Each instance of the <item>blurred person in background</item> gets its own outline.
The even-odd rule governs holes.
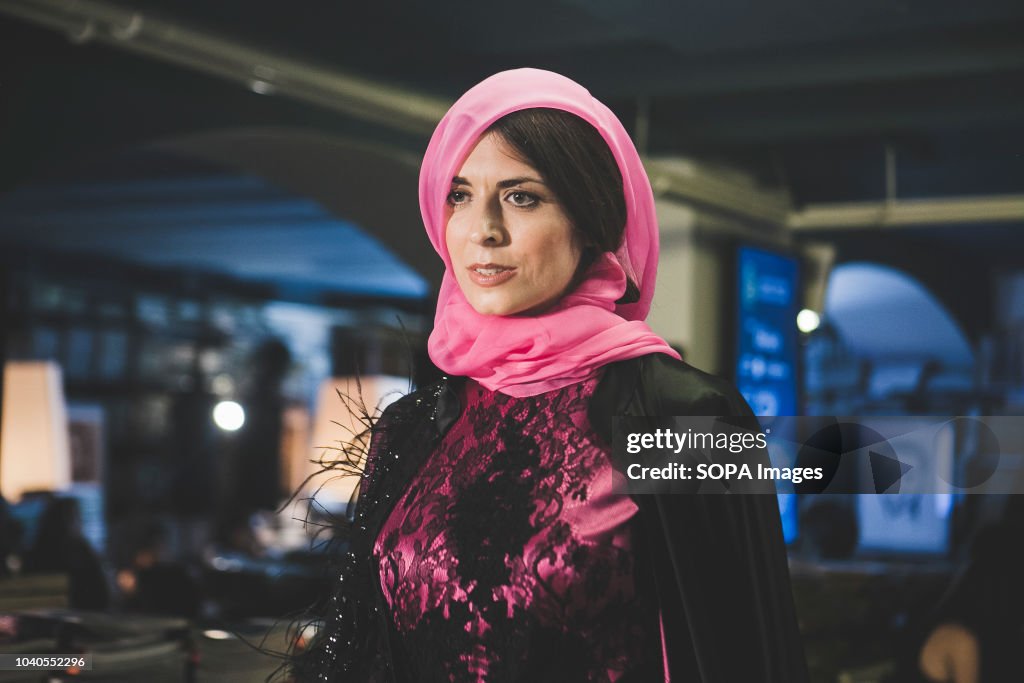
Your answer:
[[[129,552],[129,564],[117,571],[116,582],[121,594],[122,605],[125,609],[145,614],[197,618],[200,614],[202,606],[202,588],[200,579],[183,563],[166,560],[167,530],[160,521],[151,520],[142,524],[137,531],[134,546]]]
[[[41,517],[35,539],[24,558],[23,571],[27,573],[54,573],[67,574],[69,579],[69,606],[75,609],[94,610],[106,610],[110,601],[110,589],[102,561],[82,532],[81,516],[77,499],[56,497],[49,501]]]
[[[774,495],[623,495],[613,492],[612,416],[751,415],[734,387],[685,364],[644,322],[653,296],[658,254],[658,228],[650,182],[628,134],[613,113],[577,83],[548,71],[521,69],[497,74],[466,92],[437,126],[420,169],[420,204],[428,236],[446,267],[429,347],[430,357],[449,377],[391,404],[374,427],[352,527],[351,546],[320,614],[314,641],[293,663],[292,675],[300,681],[678,681],[688,683],[803,683],[807,678],[790,588],[778,508]]]
[[[240,510],[229,513],[219,521],[214,536],[214,543],[207,552],[239,554],[252,558],[264,557],[266,553],[266,548],[259,540],[253,524],[254,517]]]
[[[258,510],[275,510],[283,497],[279,474],[280,452],[285,404],[282,387],[291,364],[291,354],[286,345],[278,339],[269,339],[260,343],[250,354],[244,375],[239,400],[245,409],[246,418],[244,424],[236,435],[230,455],[232,459],[228,485],[228,493],[221,515],[248,517]]]
[[[23,528],[22,524],[14,517],[6,500],[0,494],[0,578],[12,574],[16,567],[20,566],[20,560],[17,556],[22,542]]]
[[[1003,523],[983,528],[974,539],[968,564],[946,592],[911,648],[912,661],[904,662],[905,674],[896,680],[935,683],[1018,683],[1024,680],[1024,530]]]

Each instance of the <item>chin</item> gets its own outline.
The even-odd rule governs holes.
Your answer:
[[[485,315],[509,317],[513,316],[528,317],[533,317],[541,315],[551,309],[557,301],[531,302],[523,304],[498,303],[490,302],[469,302],[477,313]]]
[[[509,316],[516,315],[530,308],[530,303],[524,304],[515,301],[511,301],[506,297],[478,296],[474,297],[466,297],[471,306],[478,314],[496,316]]]
[[[524,309],[500,305],[488,304],[475,305],[471,302],[472,306],[476,312],[482,315],[501,316],[508,316],[517,314]]]

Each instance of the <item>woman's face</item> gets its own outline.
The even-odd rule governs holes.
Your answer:
[[[551,307],[565,292],[575,273],[581,254],[572,224],[556,198],[535,169],[515,156],[511,149],[498,135],[486,134],[478,141],[452,182],[448,203],[446,242],[456,280],[469,303],[479,313],[489,315],[536,315]]]

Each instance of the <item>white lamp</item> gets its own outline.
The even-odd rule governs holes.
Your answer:
[[[0,491],[8,501],[17,501],[25,491],[67,489],[71,482],[71,464],[67,412],[60,367],[54,362],[26,362],[12,361],[4,364],[2,425],[0,425]]]
[[[296,463],[292,470],[306,477],[320,470],[319,460],[329,461],[342,456],[338,449],[353,449],[365,455],[356,443],[356,436],[365,429],[361,406],[374,418],[389,404],[408,392],[410,388],[408,378],[383,375],[360,377],[329,378],[320,385],[317,398],[311,449],[302,463]],[[306,493],[315,494],[318,502],[326,507],[339,508],[348,503],[358,481],[358,476],[341,476],[344,470],[326,472],[316,476],[307,484]],[[355,465],[360,472],[365,463],[360,459]]]
[[[309,409],[303,405],[291,405],[286,407],[282,415],[281,458],[281,469],[280,474],[284,493],[290,496],[303,486],[304,480],[309,473],[309,466],[311,441],[312,419]]]

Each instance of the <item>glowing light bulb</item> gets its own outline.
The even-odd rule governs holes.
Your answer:
[[[820,317],[815,311],[808,309],[803,309],[798,313],[796,322],[799,330],[804,333],[809,333],[817,329],[820,324]]]
[[[216,425],[221,429],[227,431],[236,431],[244,425],[245,419],[245,413],[243,407],[235,401],[221,401],[214,407],[213,414],[213,419]]]

